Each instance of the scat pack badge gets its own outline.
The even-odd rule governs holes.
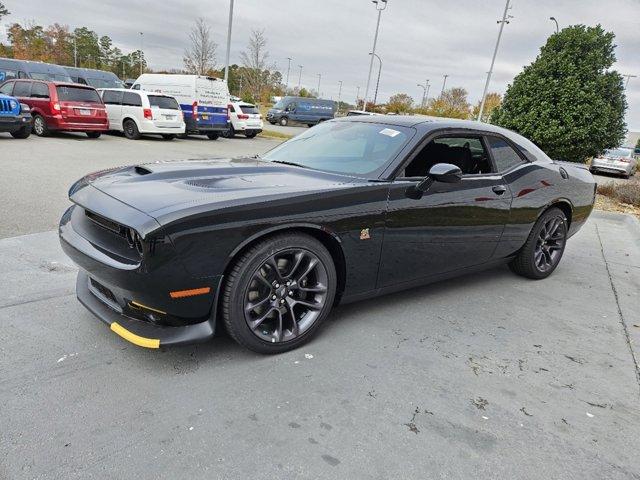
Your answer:
[[[366,240],[371,238],[370,235],[369,228],[365,228],[360,231],[360,240]]]

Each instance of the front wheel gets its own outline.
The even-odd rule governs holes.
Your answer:
[[[233,138],[235,135],[235,131],[232,125],[230,125],[228,129],[222,133],[222,136],[225,138]]]
[[[553,207],[543,213],[534,226],[519,254],[508,264],[512,271],[527,278],[536,279],[542,279],[548,277],[555,269],[561,260],[566,244],[568,229],[568,224],[566,216],[559,208]]]
[[[250,131],[252,132],[245,132],[245,136],[250,139],[256,137],[258,133],[254,131]]]
[[[31,133],[32,129],[31,125],[25,125],[25,126],[16,131],[10,133],[13,138],[20,139],[25,139],[29,137]]]
[[[95,139],[99,138],[101,136],[101,132],[85,132],[88,138]]]
[[[211,140],[216,140],[219,138],[220,134],[216,132],[210,132],[212,133],[207,133],[207,137]]]
[[[50,131],[47,126],[44,118],[40,115],[35,115],[33,119],[33,128],[32,126],[33,131],[36,135],[41,137],[45,137],[50,135]]]
[[[289,122],[287,117],[282,117],[279,122],[280,125],[283,126],[287,126]]]
[[[288,351],[298,347],[310,340],[328,315],[334,302],[337,282],[336,270],[330,253],[317,239],[301,233],[275,235],[253,246],[238,258],[225,282],[222,300],[222,314],[225,325],[231,337],[240,344],[255,352],[273,354]]]

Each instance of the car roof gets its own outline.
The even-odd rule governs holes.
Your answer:
[[[136,93],[140,93],[148,95],[157,96],[163,96],[173,98],[175,98],[171,95],[159,92],[150,91],[142,90],[136,90],[125,88],[117,88],[105,87],[103,88],[97,88],[98,91],[119,91]]]

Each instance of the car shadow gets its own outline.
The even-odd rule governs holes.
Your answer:
[[[404,305],[436,297],[451,290],[474,286],[478,284],[489,284],[498,278],[513,275],[506,266],[499,266],[491,269],[395,293],[375,297],[371,299],[338,306],[331,313],[325,324],[316,337],[311,342],[318,342],[324,336],[342,328],[345,322],[363,322],[383,309],[395,304]],[[161,348],[162,355],[148,355],[144,349],[136,349],[137,360],[157,366],[162,365],[161,369],[172,368],[185,362],[200,362],[213,364],[220,362],[227,364],[231,362],[259,362],[270,356],[252,352],[237,344],[226,332],[219,322],[215,338],[204,343],[175,347]],[[401,328],[403,320],[400,315],[394,318],[394,327]]]

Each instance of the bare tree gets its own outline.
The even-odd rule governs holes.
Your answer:
[[[3,19],[1,18],[10,14],[10,13],[3,3],[3,2],[0,1],[0,19]]]
[[[264,88],[270,81],[270,75],[269,70],[274,67],[268,63],[269,53],[266,48],[267,41],[264,35],[264,30],[253,30],[246,50],[241,53],[241,60],[246,72],[244,78],[245,84],[252,96],[256,101],[260,100]]]
[[[185,50],[183,60],[185,70],[192,74],[203,75],[207,74],[207,72],[215,67],[217,44],[212,40],[212,36],[210,28],[205,22],[204,18],[200,17],[196,19],[195,24],[189,35],[190,47]]]

